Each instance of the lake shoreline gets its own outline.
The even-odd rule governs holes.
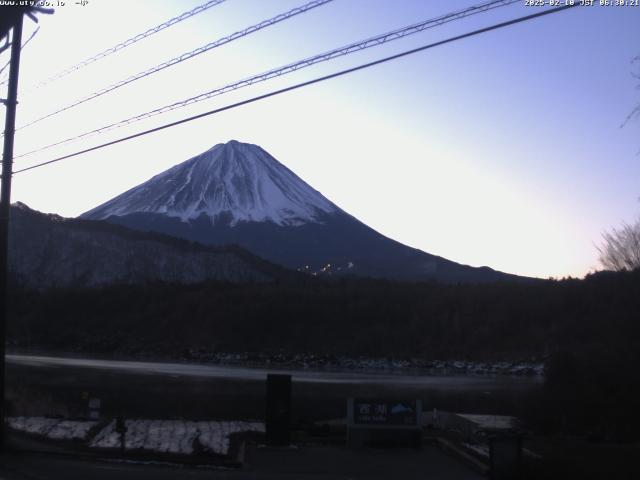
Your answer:
[[[239,367],[254,369],[294,370],[323,373],[329,372],[334,373],[388,374],[438,376],[462,375],[467,376],[503,376],[544,378],[544,361],[537,359],[496,361],[492,362],[463,360],[428,360],[413,358],[394,358],[356,357],[308,354],[266,353],[184,352],[180,355],[130,354],[103,355],[92,353],[90,357],[83,351],[55,351],[39,349],[8,349],[7,355],[52,357],[61,358],[131,362],[165,363],[167,362],[200,366]]]

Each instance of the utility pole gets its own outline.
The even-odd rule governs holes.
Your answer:
[[[6,108],[3,153],[2,162],[2,173],[0,197],[0,452],[5,451],[5,354],[7,313],[8,253],[10,206],[13,154],[17,100],[17,93],[22,36],[23,15],[19,14],[16,18],[12,28],[11,45],[11,56],[7,99],[4,101]]]

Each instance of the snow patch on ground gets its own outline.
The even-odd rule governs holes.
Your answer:
[[[265,424],[258,422],[230,421],[192,421],[170,420],[126,420],[125,450],[144,450],[154,452],[191,455],[199,449],[203,452],[224,455],[229,453],[231,435],[244,432],[265,432]],[[113,421],[98,433],[90,443],[90,447],[111,449],[120,448],[121,442],[120,434],[115,431],[115,421]]]
[[[490,451],[488,446],[480,444],[462,443],[462,446],[474,452],[483,457],[487,457],[487,459],[490,455]]]
[[[139,450],[164,453],[190,455],[196,453],[208,453],[225,456],[229,454],[232,435],[247,432],[265,433],[265,423],[242,421],[193,421],[171,420],[145,420],[136,419],[124,421],[127,431],[125,435],[125,450]],[[26,433],[42,436],[52,440],[77,440],[87,442],[89,447],[101,449],[119,449],[121,445],[121,438],[119,433],[115,431],[115,419],[109,423],[92,438],[89,438],[91,430],[98,425],[98,421],[70,420],[42,417],[12,417],[7,419],[7,423],[10,428]]]
[[[469,450],[474,452],[480,456],[488,459],[490,456],[490,449],[489,445],[483,444],[477,444],[467,443],[463,442],[461,445]],[[530,450],[523,448],[522,451],[523,454],[531,458],[537,459],[541,459],[542,456]]]
[[[457,414],[457,415],[474,423],[481,429],[492,430],[504,430],[515,429],[517,425],[517,420],[514,416],[494,415],[462,414]]]
[[[86,440],[91,429],[97,425],[98,421],[84,421],[66,420],[42,417],[12,417],[7,419],[8,426],[13,429],[27,433],[44,436],[53,440]]]

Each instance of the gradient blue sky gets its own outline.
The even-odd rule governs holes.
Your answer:
[[[74,217],[171,166],[231,138],[259,144],[336,204],[382,233],[411,246],[463,263],[531,276],[581,276],[598,267],[596,247],[603,231],[637,215],[640,190],[640,121],[620,126],[640,98],[632,73],[632,58],[640,53],[640,7],[593,7],[571,10],[454,43],[334,80],[14,177],[13,199],[42,211]],[[305,2],[286,0],[231,0],[42,89],[30,90],[28,86],[82,59],[199,4],[204,0],[91,0],[84,8],[71,1],[41,22],[41,30],[23,53],[18,125],[138,71]],[[23,131],[16,136],[16,153],[130,116],[325,50],[481,2],[477,1],[336,0],[331,3],[169,69]],[[15,162],[18,168],[101,142],[376,58],[536,11],[523,3],[482,14],[167,114],[106,135]],[[26,36],[35,27],[28,21]]]

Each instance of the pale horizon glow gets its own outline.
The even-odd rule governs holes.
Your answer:
[[[450,44],[390,63],[193,122],[15,176],[12,199],[38,210],[74,218],[174,165],[231,139],[258,144],[335,204],[384,235],[408,245],[461,263],[536,277],[582,276],[598,268],[596,245],[604,231],[636,217],[640,192],[640,121],[622,122],[640,100],[630,61],[640,53],[640,7],[581,7]],[[39,33],[23,51],[17,126],[85,95],[181,53],[302,4],[304,0],[230,0],[39,90],[29,90],[31,85],[83,59],[203,2],[199,0],[91,0],[84,8],[69,2],[50,17],[41,17]],[[302,58],[481,2],[476,1],[338,0],[192,59],[17,133],[17,154]],[[519,4],[472,17],[197,104],[101,136],[16,161],[15,169],[345,68],[536,11]],[[36,27],[26,19],[25,39]]]

